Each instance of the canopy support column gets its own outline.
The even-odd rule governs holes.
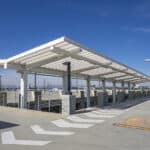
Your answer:
[[[34,76],[34,88],[36,92],[37,90],[37,73],[35,73]]]
[[[128,91],[132,90],[131,89],[131,84],[132,83],[128,82]]]
[[[113,81],[113,88],[112,92],[113,98],[113,103],[116,103],[116,83],[117,82]]]
[[[132,87],[134,91],[135,89],[135,83],[133,83],[133,87]]]
[[[86,94],[87,92],[87,108],[90,107],[90,77],[88,77],[86,81],[87,81],[87,87],[86,90],[87,88]]]
[[[76,100],[75,96],[72,96],[71,89],[71,63],[69,62],[64,62],[66,63],[62,63],[67,66],[67,71],[64,73],[63,78],[63,88],[65,95],[62,95],[62,114],[65,115],[69,115],[75,113],[76,107]]]
[[[103,107],[105,102],[106,104],[108,101],[107,97],[108,99],[107,95],[106,88],[106,81],[104,80],[102,80],[102,91],[103,89],[102,93],[101,90],[98,94],[97,99],[97,103],[99,107]]]
[[[125,86],[124,81],[121,82],[122,92],[125,92]]]
[[[64,94],[68,93],[67,86],[67,74],[65,72],[63,75],[63,90]]]
[[[67,66],[67,70],[65,74],[64,72],[63,81],[63,85],[64,93],[67,94],[71,95],[71,63],[69,62],[64,62],[66,63],[62,63]]]
[[[117,101],[120,102],[125,100],[125,92],[126,94],[125,89],[125,82],[123,80],[121,83],[121,93],[120,90],[117,94]]]
[[[25,72],[21,72],[20,87],[20,108],[27,108],[27,99],[28,95],[27,97],[28,94],[28,90],[27,92],[28,88],[28,74]]]
[[[106,81],[104,80],[102,80],[102,87],[104,94],[106,91]]]

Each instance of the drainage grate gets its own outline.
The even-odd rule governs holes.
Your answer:
[[[120,127],[131,128],[143,130],[150,130],[150,118],[141,117],[138,117],[134,118],[128,119],[120,123],[115,123],[112,125]]]

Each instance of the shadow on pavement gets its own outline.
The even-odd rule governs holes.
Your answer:
[[[128,100],[124,102],[113,105],[103,107],[105,108],[103,109],[113,109],[111,108],[116,109],[121,109],[119,110],[123,109],[127,109],[137,105],[145,102],[150,100],[149,98],[144,98],[146,99],[140,99]]]
[[[99,108],[102,110],[108,110],[112,109],[121,110],[127,109],[137,105],[146,102],[144,101],[149,101],[150,99],[150,98],[140,98],[142,99],[127,100],[123,102],[114,104],[115,105],[111,104],[107,105],[108,106],[98,107],[84,108],[76,111],[76,114],[84,113],[91,112],[94,110],[97,110]]]
[[[19,126],[19,124],[16,124],[8,122],[0,121],[0,129],[12,128],[13,127]]]

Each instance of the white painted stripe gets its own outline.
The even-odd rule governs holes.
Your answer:
[[[91,113],[84,113],[84,115],[88,116],[86,117],[97,118],[111,118],[116,116],[112,115],[102,115],[96,114],[89,112]]]
[[[111,110],[105,110],[99,109],[98,111],[106,113],[121,113],[123,111],[121,110],[115,110],[109,109]]]
[[[92,113],[94,113],[102,115],[115,115],[113,116],[118,115],[121,113],[106,113],[98,111],[92,111]]]
[[[100,112],[103,113],[107,113],[110,114],[108,113],[113,114],[121,114],[123,112],[121,111],[116,111],[104,110],[95,110]]]
[[[63,119],[61,119],[57,120],[51,121],[52,123],[59,127],[68,128],[88,128],[93,126],[93,124],[86,124],[72,123],[68,122]]]
[[[95,110],[98,111],[105,113],[116,113],[117,114],[122,112],[120,111],[116,111],[104,110]]]
[[[73,135],[74,133],[75,132],[71,132],[57,131],[51,131],[42,129],[39,125],[32,125],[31,127],[33,131],[37,134],[48,135],[55,135],[62,136]]]
[[[36,140],[38,141],[32,140],[16,140],[14,135],[12,131],[7,131],[9,132],[5,132],[1,134],[2,142],[2,144],[9,144],[18,145],[22,145],[37,146],[42,146],[46,145],[52,141],[42,141]]]
[[[100,120],[88,119],[84,119],[77,116],[70,116],[66,118],[68,119],[75,122],[86,123],[100,123],[104,122],[104,120]]]

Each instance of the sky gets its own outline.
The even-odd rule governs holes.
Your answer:
[[[63,36],[66,36],[103,54],[121,62],[147,74],[150,75],[150,63],[144,61],[145,58],[150,58],[150,0],[12,0],[0,0],[0,59],[4,59],[39,45]],[[16,74],[11,71],[0,70],[0,73],[5,77],[5,84],[10,82],[14,84],[18,81]]]

